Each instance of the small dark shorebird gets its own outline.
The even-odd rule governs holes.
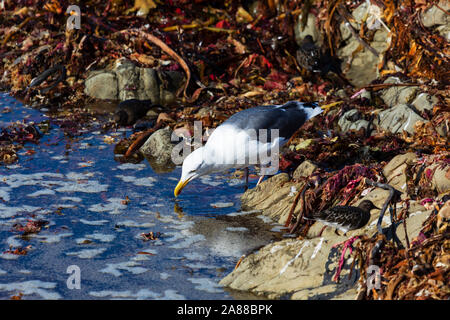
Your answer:
[[[131,99],[120,102],[117,109],[114,115],[114,121],[120,125],[125,126],[133,125],[137,121],[146,115],[147,112],[154,106],[151,100],[144,100]]]
[[[340,68],[341,62],[338,58],[331,55],[329,50],[323,51],[315,44],[313,39],[311,35],[307,35],[302,41],[296,54],[297,61],[300,66],[311,72],[316,73],[320,73],[323,77],[329,72],[335,73],[338,77],[344,84],[348,84],[348,80],[343,77],[341,67]]]
[[[300,66],[312,72],[321,72],[320,63],[321,56],[321,52],[319,48],[315,44],[311,35],[307,35],[303,40],[297,52],[297,60]]]
[[[319,221],[328,226],[336,228],[336,234],[338,230],[344,231],[344,236],[348,231],[358,229],[364,227],[368,222],[370,218],[370,210],[375,208],[378,209],[370,200],[363,200],[357,207],[353,206],[338,206],[324,210],[320,212],[315,212],[310,216],[304,218],[307,220],[314,220]],[[321,234],[324,229],[319,233]]]

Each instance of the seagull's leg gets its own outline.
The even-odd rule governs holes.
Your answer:
[[[244,168],[245,182],[245,191],[247,191],[249,186],[248,187],[249,175],[249,168],[247,167]]]
[[[265,176],[266,175],[262,175],[262,177],[261,175],[256,185],[257,187],[259,185]]]

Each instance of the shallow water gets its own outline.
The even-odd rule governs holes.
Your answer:
[[[50,131],[41,138],[38,145],[27,143],[19,153],[19,161],[9,166],[0,165],[0,298],[8,299],[14,295],[22,295],[22,299],[221,299],[255,298],[250,295],[228,291],[217,283],[231,271],[240,257],[279,237],[280,225],[268,222],[258,213],[239,212],[240,204],[239,198],[243,191],[243,181],[231,178],[231,173],[211,175],[189,183],[178,200],[173,197],[173,190],[182,171],[179,167],[169,173],[155,174],[147,161],[136,164],[122,164],[114,160],[114,144],[109,144],[105,136],[116,138],[116,142],[132,133],[130,129],[101,133],[99,122],[75,138],[68,138],[57,125],[52,124]],[[0,127],[4,127],[15,121],[23,120],[39,122],[47,118],[44,112],[27,107],[5,94],[0,94],[0,111],[10,108],[10,112],[0,114]],[[49,222],[39,233],[26,236],[12,227],[18,223],[25,225],[29,220],[44,220]],[[80,289],[69,289],[67,268],[74,265],[80,269]],[[160,233],[159,239],[144,241],[141,233]],[[6,251],[20,247],[29,249],[26,255],[11,254]]]

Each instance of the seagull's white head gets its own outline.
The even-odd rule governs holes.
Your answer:
[[[179,195],[182,189],[192,180],[200,176],[210,173],[210,166],[208,166],[204,160],[205,147],[202,147],[195,150],[186,157],[183,162],[182,169],[182,174],[180,179],[174,191],[175,198]]]

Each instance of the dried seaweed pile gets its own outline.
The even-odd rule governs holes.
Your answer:
[[[436,208],[424,224],[419,236],[410,243],[406,248],[398,246],[391,241],[387,241],[383,235],[369,239],[367,237],[358,243],[355,257],[359,262],[362,271],[360,280],[361,286],[359,299],[404,299],[409,300],[448,299],[450,292],[449,282],[450,272],[448,265],[450,261],[450,235],[448,222],[449,212],[449,203],[446,204],[436,204]],[[378,265],[382,266],[381,284],[380,288],[373,288],[366,296],[367,288],[367,268],[371,265]]]

